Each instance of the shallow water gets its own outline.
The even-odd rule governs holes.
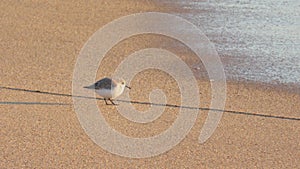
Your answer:
[[[223,61],[225,59],[224,65],[227,78],[235,80],[243,79],[267,83],[300,84],[300,0],[270,0],[258,1],[244,0],[204,1],[200,2],[195,0],[164,0],[163,3],[181,8],[180,13],[174,13],[188,20],[202,29],[202,30],[214,44]]]

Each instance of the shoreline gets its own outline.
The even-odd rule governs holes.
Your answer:
[[[271,83],[263,82],[248,80],[242,79],[244,80],[234,80],[230,79],[226,81],[228,82],[226,83],[233,84],[244,84],[250,86],[255,86],[260,87],[262,88],[258,90],[274,90],[280,92],[284,92],[286,93],[300,95],[300,85],[296,83]]]
[[[295,83],[272,83],[256,81],[244,79],[226,79],[226,83],[229,84],[236,85],[240,85],[244,86],[253,87],[259,90],[263,90],[261,91],[268,90],[272,90],[280,92],[282,92],[290,94],[300,95],[300,85],[299,85]]]

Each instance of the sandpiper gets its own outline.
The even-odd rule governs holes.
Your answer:
[[[106,78],[104,78],[89,86],[86,86],[83,88],[94,89],[96,93],[103,97],[106,104],[107,105],[108,105],[107,100],[108,100],[114,105],[116,105],[113,101],[112,99],[114,99],[122,94],[125,88],[126,87],[130,89],[131,89],[130,87],[126,85],[126,83],[123,79],[119,81],[117,81],[113,79],[105,77]]]

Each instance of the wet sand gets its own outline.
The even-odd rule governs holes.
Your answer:
[[[1,23],[1,54],[0,61],[1,79],[0,84],[1,150],[0,168],[180,168],[239,168],[243,167],[286,168],[295,168],[299,167],[300,145],[299,141],[300,129],[300,95],[280,88],[255,83],[233,82],[227,82],[227,97],[225,111],[216,131],[208,141],[203,144],[198,144],[198,138],[202,126],[207,116],[207,111],[201,111],[195,124],[185,139],[168,152],[151,158],[141,159],[131,159],[111,154],[95,144],[85,133],[78,120],[72,104],[72,76],[77,57],[84,44],[92,34],[105,24],[119,17],[136,12],[155,11],[169,12],[173,8],[156,4],[149,1],[126,1],[100,2],[88,4],[83,2],[71,1],[56,2],[28,1],[21,2],[13,1],[0,3]],[[147,137],[155,135],[167,129],[177,117],[178,108],[167,107],[163,115],[154,122],[143,125],[130,122],[120,115],[114,106],[105,106],[103,101],[99,100],[98,105],[110,125],[124,134],[134,137]],[[157,70],[149,70],[140,73],[132,80],[130,96],[134,100],[149,102],[148,95],[151,90],[158,87],[165,91],[169,104],[180,104],[180,93],[175,81],[167,74]],[[131,38],[119,44],[110,51],[104,59],[97,75],[98,78],[112,74],[116,66],[129,54],[138,49],[146,47],[155,47],[164,40],[166,44],[176,43],[164,38],[150,35]],[[210,99],[210,85],[204,78],[198,80],[201,100],[200,107],[205,108],[209,107]],[[190,66],[197,61],[191,52],[186,49],[168,47],[168,49],[181,56]],[[9,87],[17,89],[35,90],[44,91],[49,93],[13,90],[2,87]],[[134,104],[137,110],[146,110],[150,105]]]

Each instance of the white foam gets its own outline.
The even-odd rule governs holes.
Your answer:
[[[225,65],[226,73],[229,78],[236,77],[251,80],[266,82],[278,81],[282,83],[300,83],[300,4],[300,0],[291,0],[287,1],[277,0],[252,1],[248,0],[228,0],[224,1],[212,0],[200,2],[189,0],[165,0],[164,3],[175,3],[186,9],[191,9],[190,12],[186,12],[177,14],[189,20],[200,27],[206,34],[210,40],[214,42],[220,55],[229,55],[234,57]],[[196,12],[198,11],[207,11],[205,12]]]

